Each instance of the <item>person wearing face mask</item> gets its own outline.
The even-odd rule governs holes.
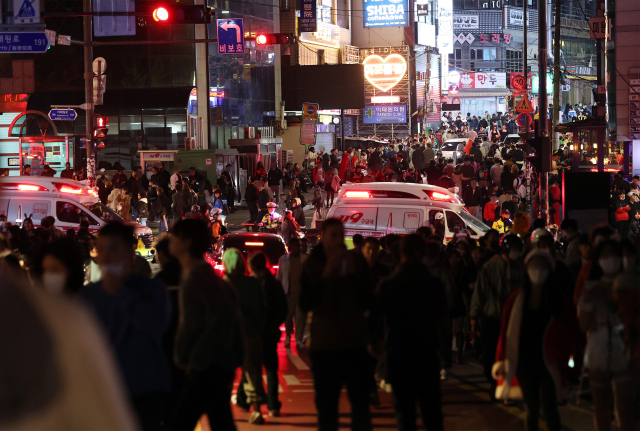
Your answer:
[[[54,241],[46,245],[40,255],[36,257],[34,266],[36,274],[40,276],[42,287],[48,292],[55,295],[64,294],[76,294],[83,286],[84,279],[83,256],[76,242],[68,238],[63,238]]]
[[[572,304],[568,298],[562,298],[557,279],[552,275],[555,270],[556,261],[547,253],[539,250],[534,250],[525,257],[525,275],[523,285],[512,293],[505,303],[503,313],[499,339],[492,374],[498,383],[495,396],[498,400],[523,399],[526,407],[525,429],[530,430],[538,429],[538,422],[541,405],[549,430],[561,430],[561,424],[557,404],[568,396],[569,390],[567,382],[568,361],[572,353],[578,327]]]
[[[637,429],[637,423],[634,418],[637,410],[636,398],[637,392],[637,376],[625,354],[625,346],[622,336],[624,327],[615,302],[613,292],[613,284],[617,275],[622,272],[622,249],[619,242],[609,239],[600,243],[595,252],[588,280],[585,283],[585,288],[578,302],[578,316],[581,330],[587,334],[587,342],[585,350],[584,363],[588,373],[594,404],[594,421],[596,430],[610,429],[612,419],[611,410],[615,395],[615,411],[621,430]]]
[[[490,394],[493,398],[496,385],[491,373],[495,357],[496,349],[500,332],[500,324],[502,316],[503,304],[512,292],[521,285],[523,275],[521,259],[525,250],[524,242],[518,235],[508,234],[503,238],[499,256],[485,263],[478,275],[476,286],[472,295],[469,313],[472,331],[481,333],[483,348],[482,355],[485,376],[492,386]]]
[[[133,406],[137,413],[142,429],[161,429],[162,405],[170,388],[170,367],[162,349],[163,335],[170,321],[171,313],[171,304],[167,289],[160,280],[133,275],[135,239],[133,227],[119,222],[110,222],[101,229],[96,246],[96,261],[103,275],[102,280],[88,285],[79,291],[78,296],[92,308],[110,338],[111,343],[118,360]]]

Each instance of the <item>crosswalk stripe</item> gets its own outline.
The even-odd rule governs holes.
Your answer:
[[[308,366],[299,356],[292,354],[290,350],[287,353],[289,360],[295,365],[298,370],[309,370]]]

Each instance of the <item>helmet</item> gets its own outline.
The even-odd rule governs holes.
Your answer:
[[[278,205],[274,202],[268,202],[267,205],[268,208],[276,208],[277,206]]]
[[[440,212],[435,215],[435,220],[442,220],[444,216],[442,212]]]
[[[191,208],[191,212],[194,213],[195,213],[199,214],[200,212],[200,207],[197,205],[193,205]]]
[[[515,250],[519,251],[524,252],[525,248],[524,242],[520,236],[516,234],[508,234],[502,239],[501,246],[501,251],[508,254],[510,251]]]
[[[538,243],[541,239],[545,237],[549,237],[553,238],[553,236],[550,231],[544,228],[538,228],[533,231],[533,232],[531,236],[531,243],[534,245]]]

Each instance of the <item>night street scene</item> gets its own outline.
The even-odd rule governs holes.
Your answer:
[[[0,431],[199,431],[302,430],[640,431],[640,0],[0,0]]]

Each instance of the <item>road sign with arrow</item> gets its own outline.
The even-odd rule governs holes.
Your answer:
[[[244,41],[243,18],[236,18],[232,19],[217,19],[218,54],[240,54],[244,53]]]

